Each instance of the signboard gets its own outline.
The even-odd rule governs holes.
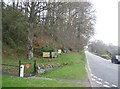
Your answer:
[[[50,57],[50,52],[43,52],[43,57]]]
[[[60,48],[58,51],[58,54],[61,54],[62,52],[62,50]]]
[[[29,68],[30,66],[30,64],[26,64],[26,68]]]
[[[56,52],[52,52],[51,56],[53,57],[51,58],[56,58],[57,57],[57,53]]]

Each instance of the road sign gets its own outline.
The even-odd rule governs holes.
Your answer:
[[[58,49],[58,54],[61,54],[62,52],[62,50],[60,49]]]
[[[43,52],[43,57],[50,57],[50,52]]]
[[[30,64],[26,64],[26,68],[29,68],[30,66]]]

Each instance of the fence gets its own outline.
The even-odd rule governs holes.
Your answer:
[[[8,75],[17,76],[19,75],[19,66],[7,64],[2,64],[2,74]],[[18,63],[17,62],[17,64],[18,64]]]
[[[16,65],[8,64],[2,64],[2,74],[10,75],[15,76],[20,76],[20,65],[24,65],[24,76],[26,77],[30,76],[35,75],[36,71],[36,60],[32,61],[28,61],[27,63],[27,61],[23,61],[19,60],[19,63],[18,61]]]
[[[36,72],[36,60],[28,62],[26,62],[19,60],[19,74],[20,74],[20,65],[24,65],[24,76],[26,76],[26,77],[34,75]],[[19,76],[20,76],[20,75],[19,75]]]

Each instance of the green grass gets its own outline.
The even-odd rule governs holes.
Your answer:
[[[73,64],[71,65],[70,65],[62,67],[55,69],[52,71],[51,72],[40,75],[40,76],[44,77],[55,78],[70,79],[85,79],[86,75],[85,68],[84,70],[84,65],[80,64]]]
[[[63,54],[61,55],[56,58],[38,58],[31,60],[27,60],[23,57],[16,59],[7,59],[3,60],[3,63],[6,64],[18,65],[18,61],[19,59],[23,61],[21,62],[27,62],[25,63],[34,62],[32,61],[36,60],[38,65],[45,64],[50,64],[61,63],[65,62],[70,63],[70,64],[62,66],[55,68],[52,70],[44,74],[38,74],[37,76],[45,77],[54,79],[58,79],[58,80],[51,80],[53,81],[47,80],[35,79],[21,78],[17,77],[3,76],[3,86],[8,86],[13,87],[11,86],[17,87],[15,86],[19,85],[14,83],[19,83],[21,87],[25,87],[27,82],[27,87],[51,87],[49,86],[56,87],[62,87],[60,86],[70,87],[74,86],[75,87],[80,87],[84,85],[76,83],[73,83],[72,79],[73,80],[85,80],[86,76],[85,64],[86,64],[85,56],[83,52],[69,52],[71,53]],[[68,82],[69,81],[64,81],[60,80],[61,79],[72,80]],[[47,61],[50,60],[55,60],[57,61],[49,62]],[[22,82],[23,81],[25,82]]]
[[[39,75],[39,76],[53,78],[57,78],[72,79],[85,79],[86,77],[85,62],[86,64],[84,53],[81,52],[77,53],[79,52],[75,52],[73,53],[66,54],[59,56],[61,57],[58,57],[56,62],[60,62],[58,63],[65,62],[73,62],[71,64],[59,67],[60,68],[56,68],[49,72],[44,74]]]
[[[2,78],[3,83],[2,81],[2,87],[83,87],[83,85],[79,83],[67,82],[69,81],[65,82],[67,81],[53,80],[49,80],[37,79],[23,78],[16,77],[10,76],[4,76],[6,75],[2,76],[3,80]]]

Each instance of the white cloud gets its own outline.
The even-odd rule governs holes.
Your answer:
[[[97,21],[96,24],[96,30],[95,28],[96,33],[95,38],[98,39],[99,39],[108,44],[111,43],[115,45],[118,45],[118,1],[116,0],[91,0],[93,3],[94,7],[96,10]]]

